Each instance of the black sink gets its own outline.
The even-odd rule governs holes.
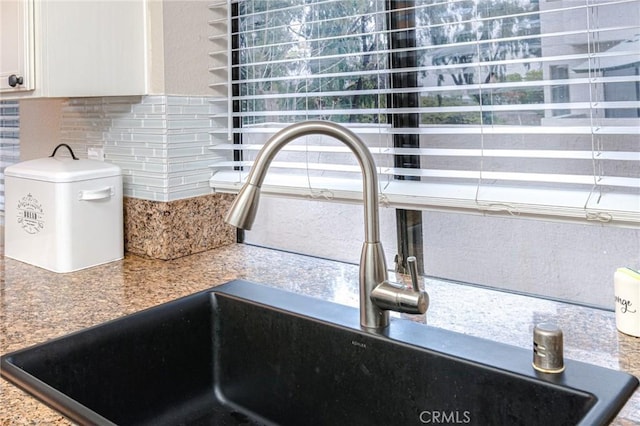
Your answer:
[[[555,375],[539,373],[531,367],[531,351],[396,319],[384,335],[361,331],[356,309],[242,281],[233,282],[73,334],[6,355],[1,358],[1,375],[79,424],[160,425],[232,425],[239,424],[326,425],[399,425],[447,423],[490,425],[588,425],[605,424],[613,418],[639,383],[635,376],[567,359],[565,372]]]

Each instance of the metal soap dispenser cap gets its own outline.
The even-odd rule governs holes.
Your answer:
[[[561,329],[553,323],[542,323],[534,326],[533,339],[533,367],[540,372],[549,373],[559,373],[565,369],[563,358],[563,334]]]

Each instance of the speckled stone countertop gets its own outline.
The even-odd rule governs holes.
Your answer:
[[[2,257],[0,289],[0,353],[5,353],[91,326],[239,278],[353,306],[358,306],[357,266],[244,245],[233,245],[170,261],[150,260],[127,254],[124,260],[69,274],[57,274]],[[565,357],[625,371],[640,377],[640,340],[617,332],[613,312],[429,279],[424,282],[431,299],[427,320],[430,325],[531,349],[533,325],[543,321],[554,321],[563,329],[565,337]],[[66,425],[71,424],[63,417],[2,379],[0,383],[0,425]],[[636,391],[612,424],[621,425],[640,424],[640,391]]]

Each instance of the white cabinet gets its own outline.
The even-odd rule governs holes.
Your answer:
[[[9,56],[33,58],[33,75],[29,74],[31,84],[15,88],[9,87],[7,75],[0,86],[1,99],[40,97],[76,97],[142,95],[147,93],[147,74],[146,67],[147,45],[146,41],[147,17],[145,0],[91,0],[1,0],[3,12],[2,30],[3,48],[0,60],[3,65]],[[6,10],[26,10],[32,12],[32,22],[28,13],[17,16],[22,19],[16,26],[29,28],[24,46],[5,50],[5,27],[4,16],[5,4],[9,5]]]
[[[33,78],[33,0],[1,0],[0,6],[0,91],[4,92],[9,91],[14,92],[32,90],[34,85]]]

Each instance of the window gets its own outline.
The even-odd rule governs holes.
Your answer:
[[[607,118],[638,109],[638,92],[625,90],[625,100],[613,100],[627,85],[637,86],[640,77],[636,74],[610,75],[603,64],[614,61],[638,63],[638,52],[623,43],[640,30],[637,0],[608,2],[481,0],[446,1],[275,1],[247,0],[234,3],[236,25],[233,73],[238,93],[234,96],[237,144],[216,146],[223,156],[225,150],[236,151],[235,161],[219,161],[213,181],[218,189],[239,187],[243,174],[250,165],[254,153],[277,129],[299,120],[321,119],[339,122],[357,131],[376,154],[381,176],[381,191],[384,201],[401,208],[497,211],[512,215],[639,223],[640,219],[638,120],[608,122]],[[303,196],[322,194],[348,199],[356,197],[359,170],[343,147],[324,148],[325,141],[310,137],[278,160],[264,190]]]
[[[471,213],[484,215],[637,227],[640,223],[640,122],[627,112],[640,108],[638,93],[623,89],[640,83],[638,74],[616,72],[610,64],[624,62],[631,69],[639,63],[638,50],[626,42],[640,33],[640,1],[546,0],[463,0],[441,1],[245,0],[232,3],[231,45],[234,59],[229,71],[235,87],[230,92],[234,123],[232,140],[214,140],[220,159],[215,165],[211,185],[218,191],[235,191],[241,186],[257,150],[274,132],[290,123],[311,119],[332,120],[353,129],[370,146],[379,167],[381,201],[387,206],[409,211]],[[271,195],[347,202],[360,199],[359,168],[350,154],[336,142],[308,136],[277,156],[262,190]]]
[[[566,84],[558,84],[551,87],[551,103],[566,103],[570,102],[570,97],[569,86]],[[555,65],[550,67],[551,80],[561,80],[569,78],[568,67],[564,66]],[[556,109],[552,111],[552,116],[560,116],[569,114],[571,110],[565,109]]]
[[[620,77],[621,82],[615,83],[605,83],[604,88],[604,97],[606,102],[626,102],[631,104],[638,99],[640,99],[640,81],[633,81],[633,77],[640,77],[640,63],[637,63],[633,66],[627,66],[627,67],[603,71],[603,76],[612,80],[616,77]],[[605,112],[607,118],[636,118],[640,117],[640,109],[636,106],[635,108],[615,109],[607,109]],[[640,42],[637,47],[640,48]]]

